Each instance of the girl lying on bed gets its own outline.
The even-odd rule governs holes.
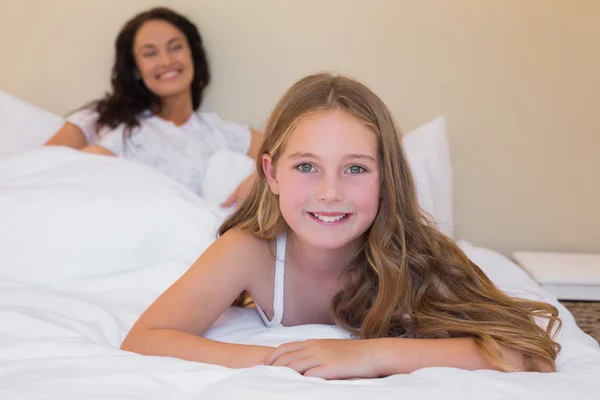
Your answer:
[[[245,126],[223,120],[216,114],[198,112],[204,91],[210,80],[208,65],[200,34],[196,26],[184,17],[166,8],[155,8],[137,15],[124,25],[116,40],[116,58],[112,73],[112,94],[69,116],[63,127],[48,141],[47,145],[63,145],[89,152],[106,155],[119,156],[149,164],[182,183],[198,194],[202,194],[202,183],[206,164],[211,155],[223,147],[255,157],[261,140],[261,135]],[[253,178],[249,177],[222,206],[228,206],[244,197],[251,185]]]
[[[447,237],[435,230],[418,206],[413,180],[390,114],[383,102],[364,85],[347,78],[321,74],[300,79],[281,99],[269,119],[257,164],[258,177],[249,195],[237,211],[226,220],[215,243],[201,255],[192,267],[145,311],[128,334],[120,348],[142,354],[170,356],[236,368],[262,364],[289,367],[305,375],[327,378],[368,378],[411,372],[424,367],[447,366],[468,369],[494,369],[504,371],[554,371],[559,345],[551,338],[561,326],[556,307],[545,303],[510,297],[499,290],[473,262]],[[311,340],[284,344],[277,348],[216,342],[201,336],[230,304],[242,305],[250,294],[263,321],[269,327],[308,324],[337,324],[354,334],[357,340]],[[535,319],[543,319],[545,329],[537,325]]]

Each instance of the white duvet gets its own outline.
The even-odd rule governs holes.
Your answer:
[[[383,398],[396,399],[598,399],[600,391],[600,351],[597,343],[576,326],[571,315],[509,260],[494,252],[462,243],[464,250],[503,289],[517,295],[546,299],[560,308],[564,326],[559,338],[563,348],[558,360],[559,372],[552,374],[519,373],[506,374],[490,371],[469,372],[450,368],[428,368],[410,374],[372,380],[332,381],[304,377],[284,367],[260,367],[238,370],[168,358],[142,356],[117,350],[122,339],[141,312],[167,287],[176,280],[214,239],[216,229],[225,214],[154,170],[125,160],[84,154],[61,148],[44,148],[0,159],[0,399],[234,399],[238,398],[359,399]],[[253,310],[229,309],[206,334],[211,338],[230,342],[275,345],[288,341],[317,337],[345,338],[346,334],[336,328],[316,325],[287,328],[266,329]]]

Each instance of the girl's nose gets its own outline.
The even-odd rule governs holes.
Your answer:
[[[325,176],[320,179],[319,184],[317,190],[317,200],[325,202],[336,202],[343,201],[344,197],[341,188],[340,182],[338,177],[329,177]]]

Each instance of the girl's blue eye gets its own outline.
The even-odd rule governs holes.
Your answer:
[[[176,45],[172,47],[171,46],[170,50],[178,50],[182,49],[182,45]]]
[[[145,53],[141,56],[146,57],[151,57],[157,54],[155,53],[157,52],[147,52],[149,53]]]
[[[365,170],[363,167],[355,165],[354,165],[350,167],[349,166],[348,170],[350,174],[359,174],[364,172]]]
[[[296,168],[301,172],[307,173],[312,172],[314,168],[311,164],[305,163],[298,165]]]

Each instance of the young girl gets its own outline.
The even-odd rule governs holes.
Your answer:
[[[468,369],[495,369],[505,371],[554,371],[559,346],[550,336],[560,325],[557,308],[544,303],[510,297],[501,292],[451,240],[435,230],[419,208],[413,182],[391,115],[381,100],[365,86],[348,78],[319,74],[301,79],[283,96],[268,121],[257,165],[258,177],[248,197],[220,229],[220,237],[173,286],[160,296],[138,320],[122,343],[122,349],[145,354],[169,356],[238,368],[261,364],[287,366],[305,375],[327,378],[369,378],[409,372],[428,366],[447,366]],[[285,344],[277,348],[223,343],[200,336],[230,304],[243,304],[249,292],[266,326],[292,326],[304,324],[337,324],[354,334],[358,340],[312,340]],[[545,318],[545,330],[536,324],[535,318]]]

